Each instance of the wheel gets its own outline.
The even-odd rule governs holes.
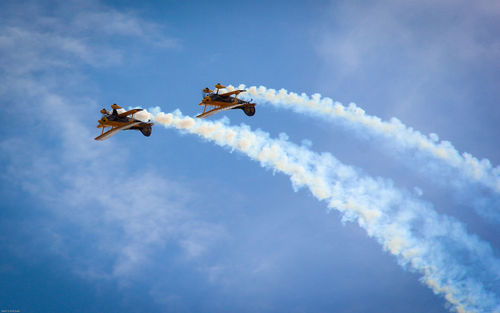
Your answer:
[[[248,106],[243,108],[244,113],[248,116],[253,116],[255,113],[255,107],[253,106]]]
[[[151,126],[145,126],[147,127],[143,127],[140,129],[142,134],[147,137],[151,136],[152,130]]]

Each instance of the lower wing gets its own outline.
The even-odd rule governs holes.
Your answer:
[[[204,113],[200,114],[195,117],[199,118],[205,118],[214,114],[220,111],[227,110],[239,107],[243,105],[244,104],[238,103],[240,104],[236,104],[224,107],[215,108]]]
[[[138,121],[115,128],[112,129],[94,138],[96,140],[101,141],[107,139],[112,136],[118,132],[122,130],[125,130],[135,126],[141,123],[142,122]]]

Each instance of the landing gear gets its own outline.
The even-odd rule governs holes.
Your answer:
[[[243,107],[242,109],[247,116],[253,116],[255,113],[255,107],[253,106],[245,106],[247,107]]]
[[[152,131],[152,127],[150,126],[145,126],[140,129],[140,130],[143,135],[147,137],[149,137],[151,135]]]

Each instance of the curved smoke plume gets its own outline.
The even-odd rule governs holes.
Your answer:
[[[211,122],[184,116],[178,110],[172,113],[164,113],[160,112],[150,115],[157,122],[168,128],[173,128],[185,133],[194,134],[216,144],[245,154],[265,167],[289,175],[294,188],[307,187],[318,200],[325,201],[330,209],[335,209],[341,212],[345,220],[355,221],[382,245],[384,249],[395,256],[401,266],[417,272],[422,276],[420,280],[438,294],[442,295],[457,312],[490,312],[500,313],[499,288],[495,283],[500,276],[500,262],[496,259],[491,246],[474,235],[468,234],[463,224],[450,217],[437,214],[430,204],[413,198],[409,193],[396,189],[389,180],[368,177],[352,167],[343,164],[328,153],[317,154],[305,147],[296,145],[288,141],[285,134],[278,139],[271,139],[269,134],[259,130],[253,131],[247,126],[231,126],[223,121]]]
[[[241,98],[250,97],[261,103],[268,103],[278,108],[284,108],[324,119],[343,123],[360,130],[364,133],[384,138],[396,149],[391,151],[409,151],[411,156],[403,159],[409,160],[413,169],[415,151],[419,157],[424,157],[426,162],[416,168],[428,172],[433,180],[439,179],[442,184],[450,187],[450,181],[460,188],[460,197],[470,197],[471,199],[464,200],[474,207],[479,214],[491,221],[500,222],[500,213],[498,209],[500,205],[500,166],[494,167],[488,159],[480,160],[468,153],[461,153],[448,141],[440,141],[438,135],[433,133],[427,136],[405,125],[398,118],[393,118],[389,121],[384,121],[378,117],[366,114],[364,110],[352,103],[346,106],[327,97],[323,97],[319,94],[308,95],[289,92],[284,89],[277,90],[254,86],[248,87],[242,84],[237,87],[228,85],[227,90],[240,89],[246,89],[248,94],[242,94]],[[479,191],[468,186],[466,193],[460,183],[477,183],[486,188],[486,191]],[[446,168],[455,170],[458,175],[448,176]],[[430,162],[435,162],[430,167]]]

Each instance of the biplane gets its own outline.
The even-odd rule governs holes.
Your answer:
[[[204,109],[202,113],[196,116],[198,118],[205,118],[216,113],[220,111],[234,109],[241,109],[248,116],[253,116],[255,113],[255,103],[251,103],[252,100],[248,101],[242,100],[237,98],[238,95],[243,92],[246,92],[246,90],[235,90],[230,92],[224,93],[219,93],[219,89],[227,88],[219,83],[215,85],[216,93],[208,88],[203,89],[204,96],[201,103],[198,105],[204,105]],[[207,111],[207,107],[212,107],[212,108]]]
[[[119,113],[117,110],[122,108],[116,104],[110,105],[113,110],[110,112],[104,108],[100,111],[104,116],[98,120],[97,128],[102,128],[102,133],[94,139],[101,141],[107,139],[115,134],[120,131],[129,129],[134,130],[140,130],[143,135],[147,137],[151,135],[153,123],[147,122],[143,122],[134,118],[134,114],[144,109],[134,109],[127,111]],[[111,129],[107,131],[104,130],[108,127],[111,127]]]

